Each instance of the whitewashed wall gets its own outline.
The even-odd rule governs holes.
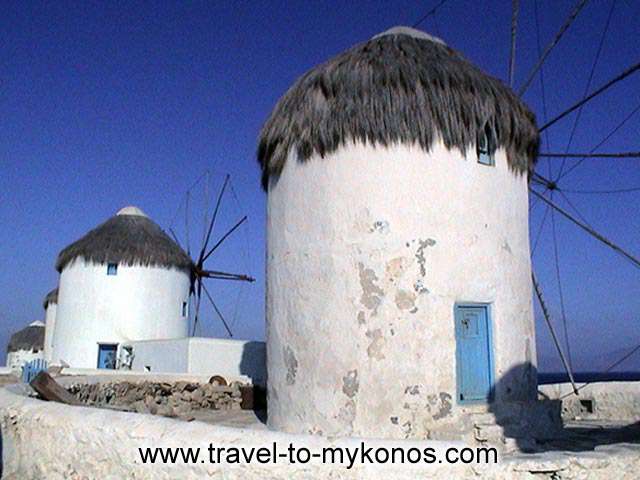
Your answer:
[[[278,182],[270,187],[268,196],[267,253],[267,337],[269,426],[291,432],[321,432],[325,434],[423,438],[437,430],[458,429],[463,408],[456,404],[454,307],[456,301],[491,303],[497,401],[535,399],[535,343],[531,296],[527,179],[509,170],[504,151],[497,151],[495,168],[478,164],[474,150],[466,157],[437,143],[428,155],[422,149],[399,145],[386,149],[357,144],[345,147],[323,159],[316,156],[301,164],[293,151]]]
[[[264,384],[266,380],[266,372],[265,343],[256,341],[204,338],[184,338],[183,339],[142,341],[126,343],[133,348],[133,357],[132,370],[137,371],[144,371],[148,368],[151,373],[184,373],[200,375],[220,375],[228,379],[232,378],[249,377],[255,384]]]
[[[53,302],[49,302],[45,310],[45,327],[44,350],[44,359],[50,362],[52,358],[53,350],[54,334],[56,315],[57,307],[57,303]]]
[[[190,281],[186,273],[173,269],[119,265],[117,275],[107,276],[107,265],[86,264],[81,258],[63,269],[60,278],[58,304],[56,315],[52,361],[56,363],[63,361],[73,367],[96,368],[99,343],[121,343],[134,340],[161,339],[186,337],[188,330],[188,318],[182,316],[182,303],[188,300]]]

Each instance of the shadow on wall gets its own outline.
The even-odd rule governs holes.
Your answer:
[[[541,452],[554,450],[575,451],[589,451],[598,446],[624,442],[640,443],[640,422],[624,426],[614,426],[608,427],[591,423],[580,426],[573,423],[563,424],[561,417],[562,409],[562,401],[545,397],[537,392],[537,371],[534,365],[525,363],[512,368],[497,380],[492,390],[489,410],[495,417],[497,424],[501,426],[505,437],[514,439],[520,450]]]
[[[240,373],[253,379],[254,383],[262,386],[266,386],[266,345],[264,342],[250,341],[244,344],[239,367]]]

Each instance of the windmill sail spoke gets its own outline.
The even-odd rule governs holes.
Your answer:
[[[190,193],[189,190],[186,194],[185,220],[185,228],[186,242],[187,252],[189,256],[191,256],[190,247],[189,224],[189,213],[190,207],[189,209],[190,201]]]
[[[640,69],[640,62],[634,65],[633,65],[617,76],[609,81],[599,88],[551,120],[538,129],[541,132],[545,130],[589,101],[605,91],[613,85],[634,73]]]
[[[210,172],[208,168],[205,172],[204,198],[204,211],[202,239],[202,244],[204,244],[206,237],[207,230],[207,226],[209,223],[208,217],[209,203],[209,198],[210,176]]]
[[[558,158],[584,158],[582,157],[591,158],[640,158],[640,151],[635,152],[628,152],[606,153],[542,153],[538,154],[539,157]]]
[[[247,216],[245,216],[235,224],[228,232],[224,234],[221,238],[207,253],[201,260],[199,263],[203,264],[206,260],[233,232],[247,220]]]
[[[226,272],[209,270],[202,270],[202,276],[206,278],[241,281],[254,282],[255,280],[253,277],[243,274],[230,273]]]
[[[196,309],[194,317],[194,321],[192,333],[192,336],[195,335],[197,323],[198,323],[200,307],[201,303],[202,286],[202,280],[201,278],[197,278],[197,280],[196,280],[198,284],[197,288],[196,301]]]
[[[511,48],[510,52],[509,73],[509,85],[513,87],[515,72],[516,48],[517,25],[518,21],[519,5],[519,0],[512,0],[512,9],[511,32]]]
[[[202,286],[203,288],[205,293],[212,305],[215,311],[221,320],[224,326],[230,337],[234,337],[233,336],[232,332],[224,317],[205,286],[203,284]]]
[[[527,79],[518,92],[518,96],[522,96],[526,91],[535,77],[536,74],[543,65],[547,57],[560,40],[563,35],[575,19],[581,10],[587,2],[587,0],[579,0],[552,41],[548,44],[535,66],[530,73]]]
[[[205,259],[204,255],[208,245],[213,229],[225,190],[231,176],[227,174],[224,182],[220,192],[217,199],[216,204],[212,218],[208,228],[206,236],[197,261],[198,265],[202,265]]]

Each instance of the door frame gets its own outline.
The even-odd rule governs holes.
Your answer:
[[[115,347],[115,355],[116,365],[114,365],[114,370],[117,369],[117,359],[118,355],[119,343],[107,342],[97,342],[98,349],[97,354],[97,358],[96,369],[100,370],[105,368],[100,367],[100,361],[101,347],[104,346],[108,346]]]
[[[494,398],[495,380],[494,350],[493,327],[493,305],[490,303],[458,301],[454,303],[454,334],[456,354],[456,402],[463,405],[484,404],[492,402]],[[461,352],[458,343],[458,336],[456,331],[457,315],[459,310],[466,307],[473,308],[483,308],[486,314],[487,322],[488,361],[489,377],[489,393],[487,399],[460,399],[461,389],[460,381],[462,377],[461,372],[462,367]]]

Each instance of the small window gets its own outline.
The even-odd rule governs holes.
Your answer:
[[[477,149],[478,163],[489,166],[495,166],[495,160],[494,156],[495,150],[495,144],[492,133],[487,123],[482,133],[478,135],[477,144]]]
[[[118,265],[117,263],[108,263],[107,270],[107,275],[117,275]]]
[[[182,309],[181,311],[182,317],[187,317],[188,315],[188,304],[187,302],[183,302],[182,305]]]

